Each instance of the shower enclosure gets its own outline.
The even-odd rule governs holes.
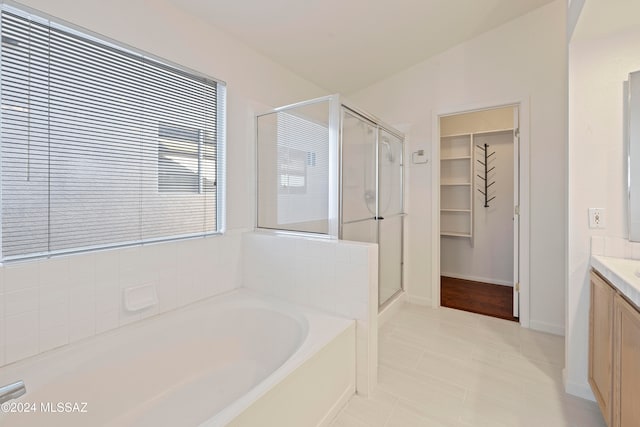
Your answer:
[[[379,306],[383,305],[402,289],[403,239],[403,156],[404,135],[372,116],[347,104],[337,94],[279,108],[257,117],[257,228],[317,234],[332,238],[379,244]]]

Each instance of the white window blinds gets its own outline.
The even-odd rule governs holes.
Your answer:
[[[43,255],[217,232],[220,227],[220,197],[222,186],[222,157],[224,146],[224,85],[220,83],[51,22],[4,6],[1,21],[2,46],[0,59],[1,143],[1,182],[2,258],[8,259]]]

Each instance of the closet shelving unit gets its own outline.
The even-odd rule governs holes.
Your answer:
[[[476,138],[507,132],[513,132],[513,129],[498,129],[489,131],[446,135],[442,135],[440,139],[440,220],[441,236],[464,238],[469,238],[473,246],[474,224],[474,190],[475,184],[474,161],[474,145]]]
[[[442,136],[440,150],[440,169],[441,173],[440,186],[441,201],[440,205],[441,227],[441,236],[472,238],[473,234],[473,152],[473,134],[468,133]]]

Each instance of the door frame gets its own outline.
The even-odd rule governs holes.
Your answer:
[[[446,107],[432,113],[432,141],[431,148],[432,170],[431,181],[432,209],[431,234],[432,238],[431,255],[432,308],[440,307],[440,172],[440,118],[444,116],[467,113],[510,106],[518,107],[519,113],[520,144],[519,149],[520,160],[519,165],[520,180],[519,191],[520,204],[519,227],[519,247],[513,249],[519,251],[519,274],[520,278],[519,305],[519,321],[522,326],[528,328],[530,324],[530,182],[530,116],[529,109],[530,101],[528,95],[519,98],[467,105]]]

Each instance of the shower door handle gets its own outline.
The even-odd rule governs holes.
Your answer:
[[[384,220],[384,217],[380,216],[376,217],[373,218],[376,220]]]

